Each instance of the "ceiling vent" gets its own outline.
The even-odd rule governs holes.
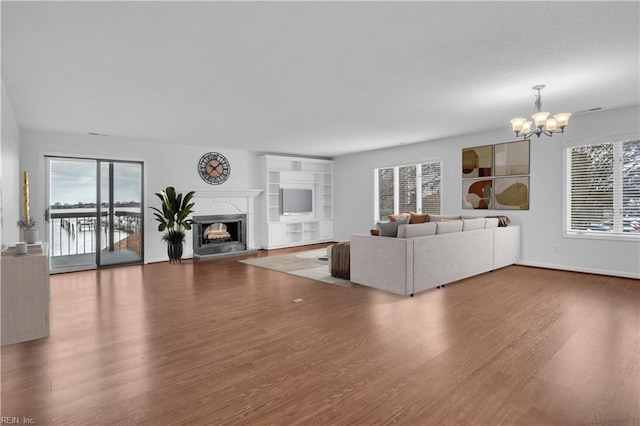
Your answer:
[[[603,108],[601,107],[594,107],[596,108],[591,108],[586,110],[582,110],[574,113],[574,115],[586,114],[603,110]]]

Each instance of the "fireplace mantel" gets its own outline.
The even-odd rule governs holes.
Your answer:
[[[255,198],[263,192],[263,189],[221,189],[209,190],[195,190],[195,196],[199,198],[234,198],[238,197]],[[179,192],[188,192],[192,190],[179,190]]]
[[[255,249],[255,216],[254,199],[263,192],[263,189],[231,189],[215,188],[217,189],[205,190],[195,189],[193,215],[200,215],[247,214],[247,249]],[[182,189],[178,192],[189,192],[189,189]]]

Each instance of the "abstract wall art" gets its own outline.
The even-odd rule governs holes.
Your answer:
[[[472,178],[492,176],[493,154],[493,145],[487,145],[485,146],[481,146],[469,148],[464,148],[462,151],[462,178]]]
[[[462,209],[529,210],[530,140],[522,140],[491,145],[481,146],[462,149]]]
[[[493,209],[492,201],[493,195],[493,184],[492,179],[479,179],[481,180],[473,179],[463,180],[463,209]]]
[[[494,147],[494,176],[521,175],[528,175],[530,171],[530,140],[519,141],[497,144]]]
[[[494,178],[494,195],[495,201],[494,208],[496,209],[515,210],[529,210],[529,176],[520,176],[516,177],[512,177]]]

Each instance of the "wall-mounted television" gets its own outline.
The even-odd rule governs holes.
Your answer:
[[[281,188],[281,209],[282,215],[300,215],[313,213],[313,189],[283,188]]]

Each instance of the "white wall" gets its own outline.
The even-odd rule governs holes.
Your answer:
[[[15,118],[11,103],[2,83],[2,109],[1,120],[2,128],[1,133],[0,156],[1,160],[0,169],[0,241],[3,247],[8,244],[19,240],[19,229],[16,224],[22,213],[21,207],[22,195],[22,179],[19,167],[20,143],[20,131]]]
[[[336,239],[348,240],[352,233],[367,233],[373,224],[374,195],[373,190],[373,168],[381,165],[425,159],[440,159],[443,163],[443,189],[442,214],[504,214],[510,217],[513,224],[522,226],[521,243],[521,264],[640,278],[640,241],[622,241],[567,238],[563,236],[563,208],[564,186],[563,149],[564,141],[625,133],[640,133],[640,108],[635,107],[592,113],[573,117],[565,134],[531,139],[530,211],[499,210],[483,211],[461,210],[461,148],[511,141],[515,138],[506,119],[504,129],[387,149],[337,157],[334,165]]]
[[[144,162],[145,222],[145,262],[167,261],[166,247],[160,239],[161,235],[157,230],[157,223],[153,219],[149,206],[159,206],[159,200],[153,195],[170,185],[180,189],[200,190],[231,189],[251,189],[260,187],[257,155],[250,152],[210,146],[198,146],[182,145],[135,139],[54,133],[31,130],[23,130],[21,144],[21,168],[29,172],[30,178],[31,201],[30,205],[33,216],[42,219],[45,209],[45,155],[140,161]],[[231,173],[229,179],[220,186],[206,184],[199,176],[197,170],[198,161],[203,154],[210,151],[221,152],[231,163]],[[190,235],[185,245],[184,258],[193,256]],[[38,220],[40,234],[44,235],[43,220]]]
[[[597,136],[640,132],[640,108],[633,107],[573,117],[566,134],[532,140],[531,149],[530,211],[471,211],[461,209],[461,148],[515,140],[507,122],[504,129],[464,136],[339,157],[335,159],[334,172],[335,238],[347,241],[352,233],[367,233],[373,224],[373,167],[415,160],[438,159],[443,160],[443,189],[442,212],[446,214],[507,214],[514,224],[522,226],[521,264],[635,277],[640,277],[640,243],[635,241],[591,240],[566,238],[562,233],[564,184],[563,167],[563,142]],[[2,175],[3,195],[16,201],[15,208],[3,205],[13,216],[10,223],[3,212],[4,230],[17,233],[14,223],[19,214],[20,186],[19,174],[22,169],[30,172],[31,210],[35,218],[41,217],[44,211],[44,155],[48,154],[143,161],[145,165],[145,205],[156,205],[154,193],[171,184],[177,188],[216,189],[201,180],[196,171],[197,161],[204,152],[217,151],[225,155],[231,163],[231,178],[219,188],[232,189],[262,188],[257,155],[250,152],[205,146],[186,146],[123,138],[62,134],[24,130],[19,143],[17,126],[13,124],[8,152],[17,144],[20,148],[21,167],[15,167],[17,154],[5,160],[5,112],[3,107]],[[166,261],[166,251],[148,208],[146,208],[145,262]],[[8,196],[5,190],[8,174],[15,175]],[[185,257],[192,256],[191,246],[189,241],[185,248]],[[256,238],[261,234],[259,220],[256,224]],[[45,231],[39,219],[40,233]],[[16,239],[3,237],[3,242]],[[6,168],[13,168],[13,172],[7,173]]]

